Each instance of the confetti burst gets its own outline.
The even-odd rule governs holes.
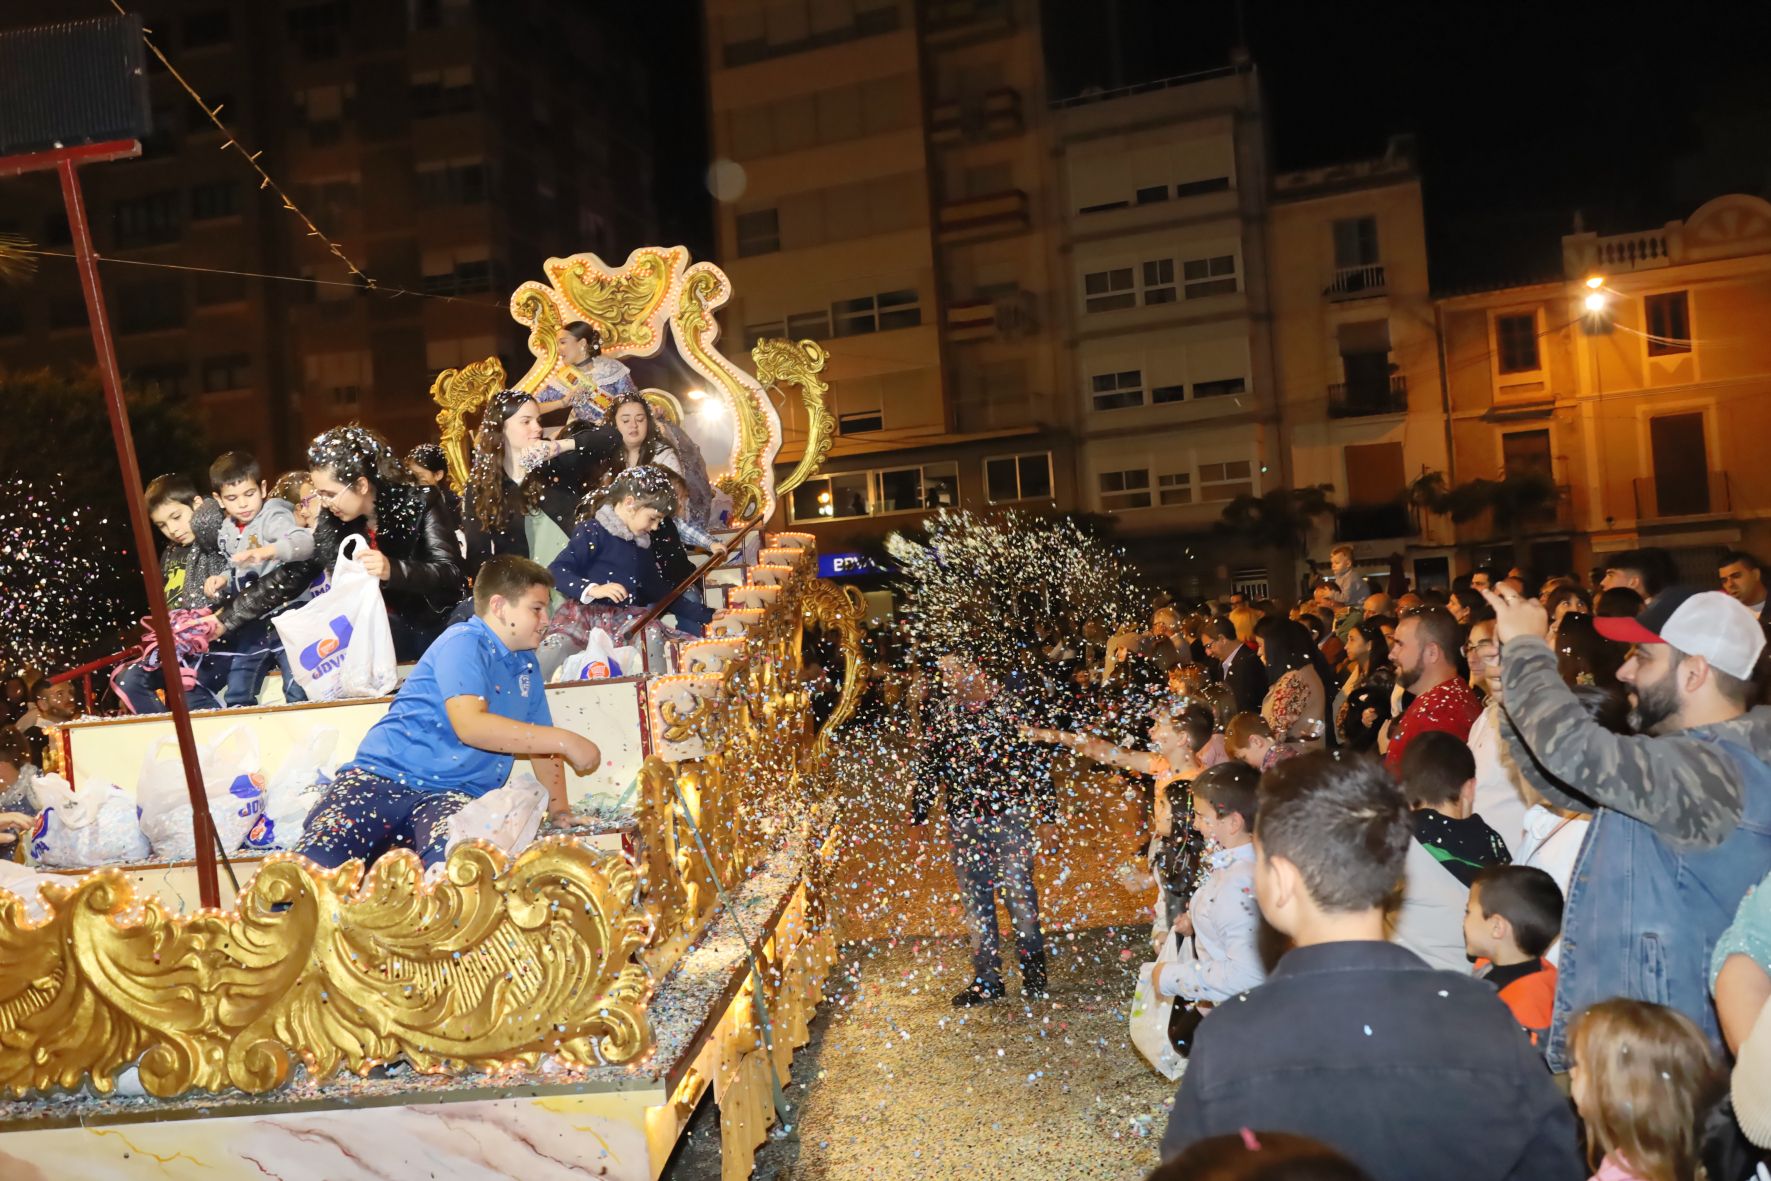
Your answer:
[[[89,508],[72,502],[60,475],[33,478],[17,475],[0,485],[0,648],[10,665],[30,664],[48,670],[63,667],[113,645],[130,611],[114,594],[115,574],[101,539],[113,536],[111,523]],[[127,555],[114,560],[128,563]]]

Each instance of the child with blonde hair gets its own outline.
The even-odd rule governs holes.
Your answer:
[[[1720,1095],[1722,1080],[1706,1037],[1688,1017],[1665,1006],[1619,997],[1588,1006],[1575,1020],[1570,1037],[1572,1097],[1587,1130],[1589,1167],[1599,1157],[1593,1181],[1689,1181],[1698,1174],[1701,1120]]]

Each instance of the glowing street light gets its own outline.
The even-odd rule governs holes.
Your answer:
[[[1608,301],[1607,297],[1603,292],[1595,291],[1586,296],[1584,300],[1584,306],[1589,313],[1602,313],[1606,308]]]

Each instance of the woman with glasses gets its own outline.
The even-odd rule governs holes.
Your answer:
[[[487,407],[475,439],[475,450],[463,506],[467,575],[474,576],[486,559],[496,554],[516,554],[546,565],[567,546],[581,498],[595,486],[598,471],[619,449],[613,430],[577,422],[561,439],[544,439],[537,397],[522,391],[505,391]]]

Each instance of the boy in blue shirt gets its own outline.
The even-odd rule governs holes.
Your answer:
[[[382,718],[364,738],[353,761],[343,768],[310,816],[298,852],[326,868],[357,858],[370,863],[393,846],[414,848],[427,868],[444,860],[449,819],[469,801],[504,784],[517,755],[526,755],[549,795],[551,816],[558,822],[570,818],[562,758],[584,775],[600,765],[600,750],[588,739],[553,725],[534,651],[546,626],[553,578],[545,567],[517,555],[499,555],[484,563],[474,587],[475,616],[446,630],[426,652]]]

